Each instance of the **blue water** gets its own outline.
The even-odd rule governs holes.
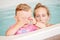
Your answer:
[[[0,35],[5,35],[6,30],[12,25],[15,23],[14,14],[15,16],[15,7],[17,6],[10,6],[12,7],[4,8],[0,8]],[[40,2],[48,7],[48,8],[50,12],[50,18],[49,23],[54,24],[60,23],[60,1],[56,0],[52,1],[48,1],[42,2],[44,1],[38,1]],[[28,5],[29,3],[33,10],[34,6],[38,3],[36,2],[29,2]]]

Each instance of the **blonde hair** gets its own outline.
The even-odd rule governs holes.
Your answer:
[[[48,8],[40,3],[39,3],[35,6],[34,11],[34,18],[35,16],[35,10],[41,7],[46,9],[47,11],[48,17],[50,15],[49,12]]]
[[[16,11],[15,15],[17,15],[17,11],[21,11],[21,10],[25,11],[29,11],[31,8],[29,5],[25,4],[20,4],[16,7]]]

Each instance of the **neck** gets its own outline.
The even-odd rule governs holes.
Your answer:
[[[47,27],[51,26],[52,25],[47,23],[46,26]]]

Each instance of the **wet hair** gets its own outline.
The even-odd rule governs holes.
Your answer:
[[[16,7],[15,14],[16,16],[18,11],[23,11],[21,10],[25,11],[28,11],[32,8],[28,5],[26,4],[20,4]]]
[[[50,14],[48,8],[40,3],[39,3],[35,6],[34,11],[34,16],[35,18],[35,13],[36,9],[41,8],[39,7],[44,8],[47,10],[48,17]]]

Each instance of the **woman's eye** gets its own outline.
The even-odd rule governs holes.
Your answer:
[[[45,17],[45,15],[41,15],[44,17]]]

